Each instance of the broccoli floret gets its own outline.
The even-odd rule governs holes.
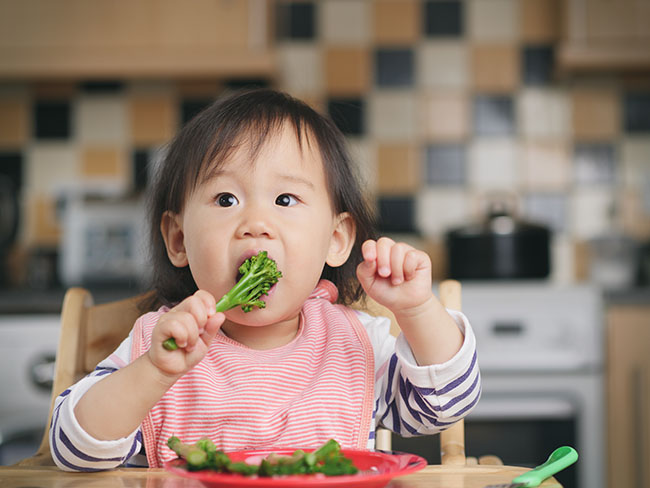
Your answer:
[[[237,282],[219,301],[216,306],[216,312],[224,312],[240,305],[244,312],[249,312],[255,307],[262,309],[267,304],[259,298],[268,293],[272,285],[278,282],[282,275],[273,259],[269,258],[266,251],[260,251],[257,255],[250,257],[239,267],[240,278]],[[173,337],[163,342],[164,349],[174,350],[178,347]]]

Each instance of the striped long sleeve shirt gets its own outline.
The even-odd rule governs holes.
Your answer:
[[[481,390],[479,369],[477,363],[475,338],[470,325],[462,313],[449,311],[465,338],[460,350],[448,362],[427,366],[418,366],[411,350],[402,334],[396,338],[390,334],[390,321],[383,317],[373,317],[363,312],[355,312],[366,331],[373,349],[375,370],[374,403],[371,427],[367,447],[374,448],[374,426],[381,425],[403,436],[429,435],[437,433],[464,417],[478,402]],[[84,431],[75,417],[74,409],[78,401],[89,388],[108,375],[130,363],[132,340],[131,334],[110,356],[101,362],[93,372],[65,391],[56,400],[50,430],[50,443],[53,460],[61,469],[69,471],[95,471],[109,469],[122,465],[131,466],[147,466],[147,460],[142,454],[142,430],[138,429],[122,439],[110,440],[97,440]]]

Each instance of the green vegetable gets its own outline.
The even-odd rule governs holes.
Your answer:
[[[216,306],[216,312],[224,312],[240,305],[244,312],[249,312],[255,307],[264,308],[266,304],[260,298],[268,293],[272,285],[278,282],[282,275],[273,259],[269,258],[266,251],[260,251],[257,255],[250,257],[238,268],[241,277],[231,290],[226,293],[219,301]],[[174,338],[170,338],[163,342],[163,347],[168,350],[174,350],[178,348]]]
[[[168,441],[168,446],[186,461],[186,468],[191,471],[206,469],[224,473],[240,474],[246,476],[256,475],[263,477],[321,473],[329,476],[350,475],[359,472],[351,460],[342,454],[340,444],[334,439],[329,440],[313,452],[306,453],[302,450],[295,450],[291,456],[281,456],[273,452],[261,460],[259,465],[250,464],[243,462],[232,462],[226,453],[217,449],[209,439],[202,439],[191,445],[184,444],[176,437],[171,437]],[[197,454],[197,450],[203,451],[203,457]]]

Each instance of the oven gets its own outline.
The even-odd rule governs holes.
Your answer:
[[[600,290],[589,286],[559,286],[543,282],[499,283],[494,282],[474,283],[467,282],[463,284],[463,310],[469,318],[475,331],[482,378],[482,398],[464,421],[467,456],[498,455],[505,464],[533,467],[544,462],[553,450],[562,445],[574,446],[580,455],[579,461],[556,476],[565,488],[600,488],[606,486],[604,389],[603,305]],[[439,443],[427,438],[403,439],[394,435],[393,449],[420,453],[432,463],[440,462]]]

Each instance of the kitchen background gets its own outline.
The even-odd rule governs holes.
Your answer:
[[[502,203],[518,222],[535,222],[551,230],[549,277],[532,276],[532,308],[559,290],[594,289],[600,302],[581,301],[598,312],[582,334],[604,337],[587,369],[606,370],[610,328],[629,333],[621,339],[649,345],[650,215],[650,6],[643,0],[626,0],[613,9],[606,0],[398,0],[250,1],[206,0],[191,2],[62,2],[57,6],[35,0],[24,2],[0,1],[0,183],[3,189],[0,314],[57,313],[65,286],[85,283],[106,299],[134,293],[145,286],[146,269],[139,232],[143,195],[153,167],[177,129],[222,93],[233,88],[266,85],[283,89],[330,114],[346,135],[374,199],[383,231],[427,249],[433,260],[436,281],[449,275],[445,236],[449,230],[483,220],[491,205]],[[650,452],[650,413],[646,411],[641,440],[623,439],[620,444]],[[636,476],[628,487],[650,483],[649,469],[631,466],[609,476]],[[648,409],[650,367],[640,353],[629,365],[646,373],[641,403]],[[470,298],[498,286],[468,281]],[[604,411],[590,428],[607,431]],[[17,196],[16,221],[12,220],[11,192]],[[609,377],[602,373],[598,380],[603,386]],[[526,363],[508,367],[526,371]]]

